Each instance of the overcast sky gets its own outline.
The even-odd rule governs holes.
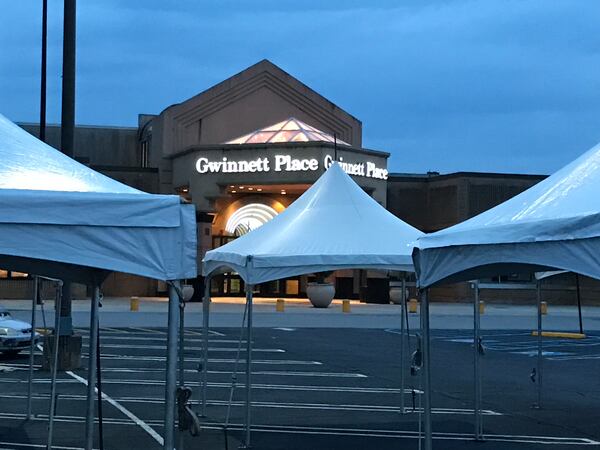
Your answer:
[[[294,1],[260,0],[177,0],[87,0],[78,2],[77,59],[77,124],[137,125],[137,113],[159,113],[170,104],[180,102],[266,57],[362,121],[364,147],[391,152],[390,169],[397,172],[472,171],[551,173],[600,141],[600,1],[588,0],[373,1],[335,0]],[[41,0],[4,1],[0,18],[0,112],[15,121],[38,121],[41,18]],[[49,0],[48,121],[56,123],[60,121],[60,86],[62,39],[62,0]]]

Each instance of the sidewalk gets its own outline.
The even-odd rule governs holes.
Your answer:
[[[275,312],[275,298],[254,298],[254,325],[260,327],[328,328],[400,328],[400,305],[366,304],[351,300],[351,313],[342,313],[342,302],[338,299],[327,309],[314,309],[307,299],[285,299],[285,312]],[[126,327],[130,326],[165,327],[168,305],[166,297],[140,298],[139,312],[130,312],[130,298],[104,298],[100,312],[102,326]],[[486,304],[485,312],[481,317],[482,329],[517,329],[534,330],[537,325],[536,307],[532,305]],[[430,321],[432,329],[473,329],[473,305],[464,303],[431,303],[430,308],[431,317]],[[245,298],[216,298],[211,302],[211,327],[239,327],[241,323]],[[548,306],[548,315],[543,316],[544,330],[569,331],[579,331],[577,307],[571,306]],[[0,304],[8,308],[17,319],[30,321],[31,302],[22,300],[0,300]],[[89,327],[89,300],[74,300],[72,305],[74,325],[80,327]],[[587,306],[582,308],[584,331],[600,331],[600,306]],[[185,310],[186,326],[197,327],[202,326],[202,303],[188,303]],[[53,301],[45,301],[46,321],[53,321]],[[419,314],[409,314],[411,328],[419,328]],[[38,311],[38,323],[42,323],[41,311]]]

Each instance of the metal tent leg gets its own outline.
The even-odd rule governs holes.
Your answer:
[[[207,396],[208,382],[208,359],[209,337],[209,320],[211,295],[210,287],[211,279],[208,275],[205,280],[203,303],[203,337],[204,343],[202,361],[202,403],[201,416],[206,417]]]
[[[244,448],[251,448],[251,375],[252,353],[252,320],[253,286],[247,283],[246,288],[246,298],[248,311],[247,314],[247,328],[246,367],[246,394],[245,417],[245,435]]]
[[[538,280],[536,284],[537,312],[537,385],[537,401],[536,408],[541,408],[543,372],[543,361],[542,338],[542,321],[541,300],[542,296],[541,289],[541,280]]]
[[[175,403],[177,370],[177,340],[179,320],[178,316],[180,312],[179,305],[179,296],[177,291],[180,283],[179,281],[169,282],[168,328],[167,343],[167,358],[166,377],[165,400],[164,433],[164,450],[174,450]]]
[[[579,274],[575,274],[576,284],[576,295],[578,308],[579,330],[580,334],[584,334],[583,328],[582,315],[581,306],[581,302],[580,283]]]
[[[52,359],[53,358],[52,366],[51,381],[50,406],[47,439],[47,449],[52,450],[53,434],[54,420],[56,405],[56,384],[58,365],[59,346],[60,336],[60,328],[61,320],[60,313],[62,305],[62,293],[63,283],[59,282],[56,289],[55,316],[53,351]]]
[[[480,361],[480,353],[479,349],[480,341],[480,320],[479,297],[479,281],[475,281],[474,286],[474,336],[473,340],[474,374],[474,419],[475,431],[474,436],[475,440],[483,440],[482,431],[482,418],[481,411],[482,393],[481,386],[482,382],[481,378]]]
[[[183,387],[185,383],[185,321],[184,313],[185,315],[185,303],[183,298],[180,298],[179,301],[179,330],[178,353],[178,362],[179,366],[178,383],[180,387]]]
[[[400,368],[401,372],[400,377],[400,410],[401,414],[405,414],[405,343],[406,339],[405,335],[406,333],[405,319],[406,297],[406,277],[404,273],[402,277],[402,282],[401,289],[402,287],[401,304],[401,325],[400,360]]]
[[[96,354],[97,366],[97,388],[98,424],[99,450],[104,450],[103,420],[102,397],[102,389],[101,366],[101,353],[100,332],[98,326],[97,350]]]
[[[89,356],[88,361],[87,384],[86,422],[85,437],[85,450],[92,450],[93,446],[94,428],[94,396],[96,384],[97,367],[99,323],[98,314],[100,290],[99,286],[94,286],[91,302],[89,340]]]
[[[428,290],[421,291],[421,322],[422,336],[423,372],[423,396],[424,404],[423,408],[424,418],[424,435],[425,433],[424,450],[432,450],[432,435],[431,412],[431,377],[430,354],[430,341],[429,318],[429,311]]]
[[[185,354],[184,356],[185,348],[185,302],[183,298],[179,298],[179,321],[178,334],[179,338],[178,347],[178,365],[179,363],[178,385],[180,389],[184,389],[185,379]],[[178,432],[178,450],[184,450],[184,430],[181,423],[179,423]],[[178,420],[182,420],[181,412],[178,414]],[[179,397],[176,401],[180,401]]]
[[[37,276],[33,276],[33,281],[34,285],[32,307],[30,343],[29,372],[27,403],[27,411],[26,416],[28,420],[32,418],[32,388],[34,372],[33,368],[34,366],[35,339],[36,333],[36,307],[39,294],[39,280]]]

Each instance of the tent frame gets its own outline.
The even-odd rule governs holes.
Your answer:
[[[167,346],[167,359],[165,397],[165,404],[163,450],[170,450],[174,449],[175,407],[175,398],[177,371],[177,328],[179,320],[180,310],[179,303],[181,296],[180,289],[181,281],[169,281],[168,325]],[[89,351],[86,385],[85,450],[93,450],[95,412],[94,405],[96,392],[98,402],[102,401],[101,394],[96,388],[98,361],[99,316],[100,284],[94,284],[90,310]],[[34,370],[35,333],[37,305],[40,289],[40,279],[47,279],[56,283],[55,309],[60,310],[62,295],[62,280],[37,275],[33,276],[34,285],[32,305],[32,324],[29,364],[28,390],[26,404],[26,418],[30,421],[34,416],[32,406]],[[56,388],[58,365],[58,352],[60,341],[60,314],[55,311],[54,337],[52,351],[50,401],[48,417],[47,446],[52,449],[54,431],[54,419],[57,399]]]
[[[240,448],[251,448],[251,399],[252,379],[251,375],[252,353],[252,330],[253,290],[255,285],[246,283],[245,287],[247,311],[246,340],[246,368],[244,418],[245,416],[244,431],[244,441]],[[200,417],[207,417],[208,359],[209,335],[211,293],[210,289],[211,275],[205,276],[205,286],[203,300],[203,338],[204,342],[202,358],[202,371],[201,384],[202,388],[201,399],[201,412]],[[402,415],[406,412],[404,396],[405,378],[404,370],[405,366],[405,358],[404,349],[408,338],[405,327],[406,309],[406,273],[403,271],[402,284],[401,321],[401,336],[400,351],[401,369],[400,390],[401,402],[399,410]],[[421,323],[421,327],[429,327],[429,321],[427,317],[427,325]],[[428,305],[421,311],[428,311]],[[428,403],[427,397],[425,402],[426,408]],[[429,419],[429,429],[431,429],[431,423]],[[425,429],[427,431],[427,418]],[[423,334],[429,336],[428,332]],[[423,353],[429,355],[427,348],[427,353]]]

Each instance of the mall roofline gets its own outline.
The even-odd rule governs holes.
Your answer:
[[[239,71],[233,75],[220,82],[213,85],[205,89],[191,97],[181,102],[174,103],[162,110],[161,114],[169,110],[190,100],[206,95],[214,94],[219,95],[221,90],[227,90],[234,84],[240,81],[246,76],[254,76],[253,72],[257,73],[270,71],[281,75],[294,83],[298,83],[298,86],[306,90],[305,95],[314,95],[331,107],[337,109],[362,125],[362,121],[341,107],[325,97],[317,91],[306,84],[268,59],[264,58],[259,61]]]
[[[75,124],[75,128],[80,129],[84,128],[95,129],[105,129],[124,130],[137,131],[139,127],[135,126],[128,126],[106,125],[97,125],[79,124]],[[20,126],[29,126],[38,127],[40,126],[39,122],[26,122],[20,121],[15,123]],[[45,125],[48,128],[60,128],[62,124],[53,123],[49,123]]]
[[[510,177],[510,178],[533,179],[537,179],[541,180],[548,177],[548,175],[538,174],[505,173],[491,172],[475,172],[463,171],[441,174],[438,172],[430,171],[432,172],[420,173],[402,173],[390,172],[388,175],[388,180],[392,179],[399,180],[432,180],[430,179],[441,180],[461,177],[480,178],[493,178],[498,179]]]

